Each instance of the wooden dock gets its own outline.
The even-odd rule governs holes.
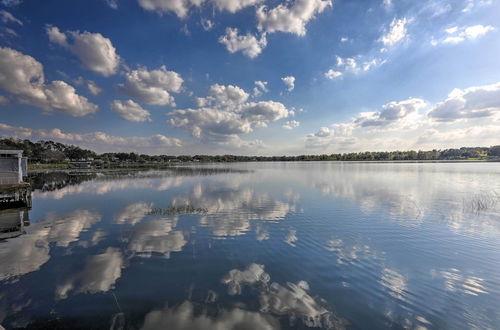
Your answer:
[[[13,208],[26,207],[31,208],[32,204],[31,195],[31,184],[24,182],[16,184],[6,184],[0,185],[0,210],[8,209]]]

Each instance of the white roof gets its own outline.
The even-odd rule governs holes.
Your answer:
[[[5,154],[3,155],[7,154],[18,155],[22,155],[23,151],[24,150],[12,150],[0,149],[0,154]]]

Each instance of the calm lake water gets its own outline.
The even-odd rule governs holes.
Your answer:
[[[316,327],[332,329],[500,329],[500,163],[448,163],[426,164],[404,163],[253,163],[202,165],[168,170],[77,176],[55,173],[34,176],[33,208],[28,214],[16,214],[24,225],[20,235],[0,241],[0,323],[4,328],[183,329],[304,329]],[[2,213],[0,223],[12,221],[12,214]]]

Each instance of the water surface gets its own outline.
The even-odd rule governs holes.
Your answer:
[[[20,224],[9,238],[0,241],[0,324],[6,328],[179,329],[275,329],[279,328],[378,329],[392,328],[421,329],[499,329],[500,322],[500,165],[496,163],[315,163],[254,163],[201,165],[161,171],[106,173],[82,176],[54,173],[34,176],[33,207],[28,216],[25,212],[0,214],[0,224],[5,227],[18,217]]]

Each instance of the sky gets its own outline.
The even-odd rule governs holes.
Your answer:
[[[50,140],[77,145],[100,152],[132,152],[175,155],[190,154],[287,155],[390,150],[426,150],[468,146],[500,145],[500,0],[103,0],[0,0],[0,136],[35,140]]]

